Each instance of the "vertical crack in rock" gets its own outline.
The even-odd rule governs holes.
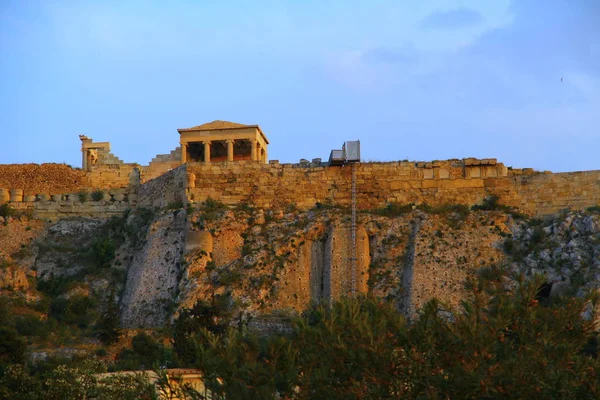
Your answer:
[[[311,242],[311,261],[310,284],[310,295],[311,301],[318,303],[324,298],[325,280],[325,267],[324,269],[327,237],[324,239]]]
[[[411,222],[411,230],[406,248],[406,252],[404,260],[404,266],[402,270],[402,279],[401,284],[404,295],[400,299],[399,307],[403,314],[409,317],[414,315],[415,311],[412,299],[413,270],[414,266],[416,241],[422,224],[422,216],[418,216],[413,220]]]

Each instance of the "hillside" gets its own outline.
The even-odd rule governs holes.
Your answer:
[[[3,296],[19,300],[26,316],[28,307],[43,320],[50,317],[78,325],[80,333],[66,341],[72,345],[97,338],[94,328],[111,304],[117,306],[120,325],[127,329],[158,329],[169,324],[180,310],[193,307],[198,301],[210,301],[216,297],[228,298],[229,313],[260,328],[267,317],[301,312],[312,303],[335,301],[355,294],[366,293],[392,300],[405,315],[412,316],[429,300],[435,297],[453,307],[464,297],[464,282],[482,267],[498,266],[514,274],[545,274],[551,293],[582,295],[600,287],[600,215],[594,207],[590,211],[565,213],[546,219],[528,219],[492,201],[476,210],[461,206],[425,207],[390,205],[382,209],[364,210],[358,214],[356,237],[356,272],[352,280],[350,220],[348,209],[322,205],[310,210],[299,210],[292,205],[284,208],[265,210],[243,203],[232,207],[211,200],[186,208],[174,204],[162,210],[136,209],[119,218],[104,220],[88,218],[70,218],[47,224],[24,215],[5,217],[0,227]],[[31,341],[32,350],[60,344],[55,332],[45,341]]]

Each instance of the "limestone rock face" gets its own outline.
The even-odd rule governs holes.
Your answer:
[[[182,260],[184,244],[186,212],[182,210],[164,212],[155,217],[148,230],[145,240],[145,244],[135,254],[127,272],[127,280],[121,304],[122,313],[121,318],[123,326],[128,328],[149,327],[160,327],[164,325],[172,313],[177,290],[181,274]]]
[[[88,260],[84,254],[88,252],[97,232],[97,229],[102,225],[103,221],[89,218],[79,218],[63,219],[48,227],[47,232],[42,242],[38,243],[37,248],[37,257],[34,264],[37,272],[38,279],[45,280],[58,278],[64,276],[72,276],[84,269]]]

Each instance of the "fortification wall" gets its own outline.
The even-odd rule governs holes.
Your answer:
[[[90,167],[90,169],[87,173],[87,177],[90,184],[90,188],[98,189],[117,188],[124,188],[128,186],[131,173],[140,166],[136,164],[97,164]]]
[[[437,205],[448,204],[459,204],[474,205],[482,202],[485,197],[494,194],[499,196],[501,203],[516,207],[525,213],[541,215],[558,212],[565,208],[582,208],[598,204],[600,197],[600,171],[590,171],[559,174],[535,172],[529,169],[511,170],[493,160],[464,159],[429,163],[399,162],[381,163],[365,163],[341,167],[306,167],[288,164],[228,163],[207,165],[194,163],[187,166],[189,184],[188,195],[194,201],[201,201],[209,197],[231,204],[243,201],[252,202],[261,208],[293,203],[302,208],[314,207],[316,203],[346,205],[351,204],[351,186],[352,168],[356,169],[357,204],[360,209],[370,209],[383,206],[389,202]]]
[[[170,170],[179,167],[181,164],[181,147],[177,147],[172,151],[168,154],[164,154],[158,155],[152,159],[148,166],[142,168],[142,181],[145,182],[158,177]]]
[[[24,191],[24,195],[34,195],[42,193],[50,195],[73,192],[91,187],[91,183],[86,172],[80,169],[74,169],[65,164],[5,164],[0,166],[0,189],[4,189],[8,191],[12,189],[19,189]]]
[[[186,166],[184,165],[169,171],[159,177],[146,182],[138,188],[138,205],[144,207],[165,207],[172,203],[179,202],[185,202],[186,170]]]
[[[11,208],[19,212],[24,212],[31,213],[32,218],[54,221],[65,218],[72,217],[85,217],[98,218],[102,219],[121,215],[132,206],[132,202],[126,200],[120,201],[111,200],[91,201],[87,200],[83,202],[74,198],[69,199],[68,196],[63,196],[61,200],[51,200],[31,202],[10,202]]]

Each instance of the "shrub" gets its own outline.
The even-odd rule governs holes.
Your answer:
[[[170,202],[167,206],[167,209],[170,210],[174,210],[183,208],[183,203],[180,199],[179,201]]]
[[[98,268],[103,268],[108,267],[115,256],[115,245],[112,239],[106,236],[105,237],[99,238],[94,241],[91,246],[92,256]]]
[[[163,346],[146,333],[142,332],[132,338],[132,347],[123,349],[117,356],[117,367],[120,369],[133,369],[150,368],[153,364],[164,362],[167,357]]]
[[[537,278],[530,281],[518,279],[510,289],[506,284],[507,278],[499,267],[481,270],[478,279],[470,280],[466,288],[468,294],[459,309],[452,309],[435,300],[429,301],[412,324],[406,324],[394,305],[374,299],[356,299],[312,308],[294,320],[291,335],[261,338],[232,327],[224,335],[216,335],[200,327],[198,334],[201,338],[195,345],[196,367],[206,372],[205,381],[206,386],[225,398],[256,398],[273,399],[276,391],[283,398],[353,399],[373,398],[482,399],[515,398],[521,399],[599,398],[600,388],[597,377],[600,361],[596,358],[598,350],[594,321],[583,317],[584,311],[597,300],[591,297],[580,299],[559,298],[552,302],[540,302],[536,299],[541,280]]]
[[[202,208],[204,212],[208,213],[213,212],[219,212],[224,210],[228,207],[223,203],[210,197],[208,197],[202,204]]]
[[[94,306],[94,302],[90,297],[82,295],[77,295],[68,299],[62,298],[57,298],[53,300],[50,306],[49,316],[53,317],[60,323],[71,325],[77,325],[78,327],[83,329],[88,327],[95,318]]]
[[[483,199],[482,204],[472,206],[471,209],[473,210],[492,211],[496,210],[507,211],[511,211],[513,208],[499,203],[499,197],[496,195],[490,195]]]
[[[588,207],[587,210],[589,212],[600,212],[600,205],[595,205],[597,206]]]
[[[402,205],[397,203],[388,203],[385,207],[375,210],[374,213],[380,215],[388,217],[395,217],[403,215],[412,211],[414,206],[411,204],[406,204]]]
[[[98,189],[96,190],[95,190],[91,193],[91,197],[93,201],[99,201],[103,200],[105,194],[103,190]]]
[[[15,210],[7,203],[4,204],[0,205],[0,217],[6,217],[11,216],[16,214]]]
[[[76,194],[81,202],[85,202],[88,201],[89,197],[89,193],[86,191],[81,191]]]

